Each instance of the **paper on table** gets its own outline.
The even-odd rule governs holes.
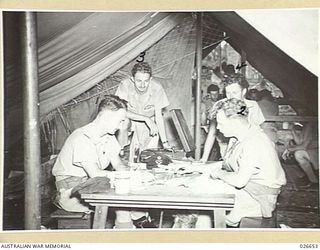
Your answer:
[[[215,194],[219,193],[230,194],[234,194],[235,192],[235,188],[221,180],[213,179],[209,178],[205,176],[202,176],[195,178],[187,184],[194,194]]]
[[[165,195],[169,196],[174,195],[193,195],[227,194],[235,194],[235,188],[225,183],[221,180],[214,180],[206,176],[200,175],[201,176],[181,177],[177,178],[173,178],[169,180],[166,180],[159,182],[150,183],[146,185],[141,189],[134,192],[136,194],[150,194]]]

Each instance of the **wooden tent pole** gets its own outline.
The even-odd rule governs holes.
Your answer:
[[[201,96],[201,81],[202,59],[202,20],[203,14],[201,13],[197,13],[197,25],[196,56],[197,77],[196,86],[196,96],[195,101],[196,105],[195,114],[195,147],[196,145],[195,154],[195,158],[196,160],[200,160],[201,148],[200,133],[201,133],[200,129],[201,123],[200,119],[201,113],[200,114]]]
[[[247,59],[246,52],[243,50],[241,50],[241,64],[246,63]],[[241,70],[241,75],[242,73],[245,77],[246,75],[246,67],[242,67]]]
[[[33,230],[40,229],[41,222],[40,183],[41,165],[40,142],[39,104],[38,79],[37,40],[36,34],[37,26],[36,14],[31,12],[23,12],[21,20],[21,25],[22,65],[23,87],[24,131],[24,166],[25,206],[25,220],[24,222],[26,230]]]

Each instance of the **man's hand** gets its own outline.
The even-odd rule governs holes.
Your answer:
[[[284,160],[288,160],[290,157],[290,153],[291,153],[289,149],[285,149],[285,150],[282,155],[282,157]]]
[[[113,183],[115,179],[115,175],[116,171],[106,171],[106,175],[108,179],[109,178],[111,183]]]
[[[158,130],[157,126],[154,121],[151,120],[153,119],[147,118],[145,121],[145,122],[148,127],[150,131],[150,135],[152,136],[156,136],[158,134]]]
[[[206,163],[208,161],[206,159],[202,157],[199,161],[202,163]]]
[[[162,143],[162,144],[165,149],[172,150],[172,148],[168,142],[169,141],[166,141]]]
[[[221,175],[225,172],[221,169],[219,168],[214,169],[212,170],[210,175],[212,179],[220,179]]]

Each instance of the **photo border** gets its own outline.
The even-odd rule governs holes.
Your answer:
[[[320,229],[293,230],[285,230],[281,229],[273,230],[239,230],[230,229],[226,230],[180,230],[170,231],[166,230],[122,231],[65,231],[2,231],[0,234],[0,242],[41,242],[78,243],[90,242],[105,243],[155,243],[159,242],[166,243],[181,242],[204,243],[262,243],[289,243],[287,242],[296,243],[319,242],[320,236]],[[151,10],[168,11],[193,11],[251,9],[316,8],[319,12],[320,2],[317,0],[276,0],[278,1],[236,0],[231,1],[219,0],[203,0],[199,1],[193,0],[161,0],[157,1],[139,0],[97,0],[93,1],[81,0],[23,0],[0,0],[0,10],[15,10],[20,11],[28,10],[41,11],[45,10],[56,11],[104,11],[147,11]],[[1,81],[3,81],[3,67],[2,59],[0,63],[1,71]],[[0,138],[1,142],[3,142],[4,129],[1,129]],[[0,106],[1,117],[3,120],[3,101]],[[0,96],[1,100],[3,100],[3,90],[1,87]],[[1,176],[1,183],[3,183],[3,170]],[[0,165],[3,166],[3,159],[1,159]],[[1,200],[1,215],[2,214],[2,198]],[[0,189],[2,194],[3,184]],[[3,150],[3,144],[1,144],[1,150]],[[2,49],[2,39],[1,41],[1,51]]]

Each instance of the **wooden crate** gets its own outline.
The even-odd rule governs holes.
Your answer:
[[[58,229],[91,229],[92,227],[92,213],[88,214],[80,212],[69,212],[62,209],[58,209],[50,215],[52,219],[57,220],[57,225]]]

